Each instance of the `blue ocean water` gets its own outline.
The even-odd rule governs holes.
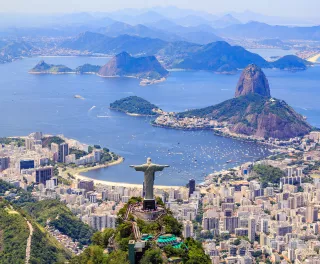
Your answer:
[[[183,131],[152,127],[149,123],[151,118],[129,116],[108,109],[110,102],[131,95],[140,96],[168,111],[179,111],[212,105],[232,97],[240,74],[230,75],[221,75],[208,72],[182,71],[172,71],[166,82],[146,87],[139,86],[139,81],[131,78],[103,78],[93,75],[32,75],[27,73],[41,58],[28,58],[8,64],[0,65],[0,110],[2,114],[0,136],[26,135],[34,131],[43,131],[44,133],[61,134],[88,144],[100,144],[125,157],[125,161],[120,165],[88,172],[84,175],[97,179],[120,182],[141,183],[143,177],[131,169],[129,165],[143,163],[149,155],[155,162],[172,166],[158,175],[155,183],[167,185],[184,185],[192,176],[199,182],[207,174],[215,170],[232,167],[246,161],[251,161],[268,155],[269,151],[265,146],[216,136],[209,131]],[[319,91],[320,67],[313,67],[305,71],[295,73],[277,70],[264,70],[270,82],[272,96],[285,100],[300,113],[306,116],[312,125],[320,127],[320,95]],[[43,59],[49,63],[66,65],[73,68],[86,63],[104,65],[109,58],[63,57],[48,57]],[[85,100],[75,99],[73,95],[81,95]]]

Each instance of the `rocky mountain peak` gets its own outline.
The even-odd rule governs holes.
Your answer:
[[[267,79],[261,68],[254,64],[249,64],[243,71],[238,82],[235,93],[235,97],[237,97],[250,94],[258,94],[262,96],[269,97],[271,97],[269,84]]]

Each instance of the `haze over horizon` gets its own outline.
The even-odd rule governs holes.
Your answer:
[[[155,8],[159,6],[163,7],[174,6],[185,9],[191,9],[216,14],[221,14],[231,12],[243,12],[248,10],[266,15],[273,16],[305,18],[314,18],[318,16],[318,11],[320,8],[320,2],[316,0],[300,1],[302,0],[284,0],[280,1],[274,0],[264,0],[260,1],[248,0],[239,1],[231,0],[226,0],[222,2],[218,1],[200,0],[196,2],[188,2],[180,0],[156,0],[152,1],[140,0],[133,1],[121,0],[114,2],[99,0],[93,0],[89,1],[83,0],[73,1],[57,0],[53,2],[49,2],[40,0],[34,0],[32,4],[23,0],[16,0],[12,1],[8,1],[2,4],[0,13],[40,13],[42,14],[84,12],[112,12],[128,8],[137,9],[144,9]]]

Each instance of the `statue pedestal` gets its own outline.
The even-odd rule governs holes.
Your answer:
[[[149,200],[145,199],[143,201],[143,210],[155,210],[156,208],[156,203],[154,199]]]
[[[157,209],[156,210],[146,209],[138,205],[139,206],[134,206],[132,209],[132,214],[136,220],[139,219],[141,219],[148,222],[157,220],[160,217],[166,213],[165,208],[161,207],[157,207]],[[150,201],[152,200],[148,200],[146,201]],[[142,204],[145,205],[145,203]],[[150,204],[151,206],[151,201]]]

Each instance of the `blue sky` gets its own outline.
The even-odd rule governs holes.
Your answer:
[[[1,12],[51,13],[54,12],[80,12],[84,11],[91,12],[97,11],[106,12],[124,8],[147,8],[157,6],[164,6],[173,5],[178,7],[206,11],[212,13],[220,13],[232,11],[243,12],[241,11],[249,10],[267,15],[293,17],[302,17],[306,18],[311,17],[318,17],[320,12],[320,0],[1,0]]]

